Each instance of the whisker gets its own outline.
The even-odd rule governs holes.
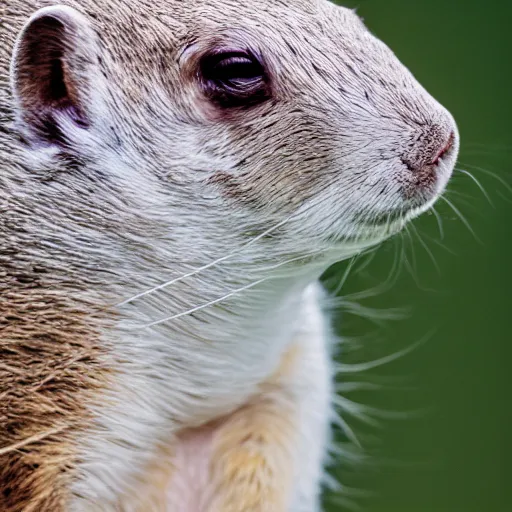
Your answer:
[[[354,501],[350,499],[343,496],[336,496],[331,499],[332,503],[341,508],[348,511],[353,512],[360,512],[364,509]],[[343,491],[340,491],[340,495],[341,493]]]
[[[258,270],[261,274],[284,266],[296,262],[306,260],[309,258],[312,258],[316,256],[320,256],[326,253],[330,249],[324,249],[322,250],[313,251],[309,253],[305,253],[299,256],[292,258],[288,259],[288,260],[271,265],[264,267],[262,267]],[[287,277],[287,274],[280,274],[278,275],[272,275],[273,278]]]
[[[349,425],[342,417],[342,416],[336,413],[333,423],[338,426],[343,433],[347,438],[350,441],[359,448],[362,448],[362,445],[354,431]]]
[[[416,284],[420,289],[424,289],[420,281],[418,274],[418,269],[416,253],[415,245],[411,233],[409,229],[409,225],[405,225],[405,232],[408,238],[411,252],[411,260],[408,258],[406,252],[404,255],[404,260],[405,266],[408,271],[413,278]]]
[[[342,393],[348,393],[360,391],[380,391],[385,387],[379,384],[375,384],[368,382],[342,382],[336,384],[335,388],[337,392]]]
[[[417,262],[416,257],[415,246],[414,241],[409,228],[412,224],[406,224],[404,227],[405,232],[408,238],[409,244],[411,248],[412,260],[412,264],[415,271],[416,273],[417,271]]]
[[[410,226],[416,235],[417,238],[422,246],[423,247],[433,263],[438,275],[441,275],[441,271],[439,266],[432,252],[428,246],[422,238],[419,231],[414,224],[415,223],[411,223]]]
[[[375,258],[377,253],[377,249],[378,248],[374,247],[360,254],[360,259],[361,261],[364,256],[366,257],[362,264],[358,266],[356,270],[357,274],[362,274]]]
[[[341,297],[333,299],[332,304],[342,308],[346,314],[354,315],[360,317],[365,318],[379,325],[383,320],[392,321],[402,320],[408,316],[409,312],[406,308],[394,308],[378,309],[364,306],[351,300],[347,300],[346,297]]]
[[[466,154],[470,153],[477,154],[489,154],[491,155],[497,152],[508,152],[512,151],[512,146],[503,144],[479,143],[466,143],[464,153]]]
[[[283,275],[276,274],[268,277],[263,278],[230,292],[219,298],[213,300],[180,313],[166,317],[166,318],[136,327],[136,329],[144,329],[149,328],[189,315],[206,308],[224,301],[236,295],[252,288],[272,278],[276,278],[287,277]],[[320,255],[326,252],[326,250],[320,250],[298,257],[292,258],[274,265],[269,266],[261,270],[271,271],[297,261],[301,260],[310,256]]]
[[[476,184],[492,207],[494,208],[494,205],[490,197],[485,189],[480,182],[473,174],[466,170],[458,168],[456,168],[456,171],[462,173],[470,178]]]
[[[456,252],[448,248],[448,246],[442,243],[438,240],[434,238],[423,232],[422,235],[430,241],[446,251],[450,254],[454,256],[458,256]]]
[[[496,193],[499,197],[508,203],[510,203],[512,202],[512,198],[510,196],[506,196],[502,191],[498,190]]]
[[[252,288],[262,283],[268,279],[264,278],[232,291],[221,297],[177,314],[137,327],[137,329],[145,329],[160,325],[167,322],[178,319],[185,316],[190,315],[196,312],[204,309],[211,306],[222,302],[236,295]]]
[[[346,486],[341,484],[340,487],[340,492],[342,492],[344,496],[354,498],[370,498],[375,496],[375,493],[372,492],[368,490],[359,489]]]
[[[335,399],[335,403],[340,409],[365,422],[368,417],[375,422],[375,418],[394,420],[400,420],[409,419],[413,417],[423,416],[427,412],[426,408],[408,411],[389,411],[380,408],[368,406],[367,405],[350,400],[342,396],[337,396]]]
[[[440,236],[440,241],[444,240],[444,235],[445,237],[443,225],[442,218],[439,213],[435,208],[436,207],[432,206],[431,209],[436,218],[439,230]]]
[[[356,257],[351,258],[343,275],[339,283],[336,288],[333,292],[333,295],[337,296],[343,288],[354,265],[357,260],[359,255],[354,256]]]
[[[403,267],[403,257],[405,249],[404,235],[401,232],[400,235],[396,240],[396,249],[394,254],[392,267],[390,271],[389,275],[385,282],[386,288],[384,289],[388,290],[392,288],[397,282],[399,278],[401,270]]]
[[[392,265],[386,280],[371,288],[369,288],[363,291],[345,295],[341,299],[341,301],[347,300],[358,301],[380,295],[390,289],[395,285],[400,274],[400,270],[402,265],[402,261],[404,246],[403,233],[400,233],[400,236],[395,238],[395,248]],[[370,262],[364,262],[362,266],[357,268],[357,273],[361,274],[361,268],[366,268],[376,255],[376,250],[374,249],[368,260]],[[339,306],[340,303],[335,302],[332,304]],[[401,243],[401,251],[398,243],[399,240]]]
[[[459,162],[463,165],[468,168],[472,169],[477,170],[492,177],[500,183],[512,194],[512,186],[508,183],[505,180],[495,173],[481,167],[472,165],[463,162]]]
[[[380,426],[380,422],[376,418],[371,416],[364,405],[350,400],[346,399],[339,395],[335,395],[333,398],[334,405],[344,413],[353,417],[366,424],[377,428]]]
[[[483,245],[482,242],[476,234],[471,226],[467,220],[454,204],[443,195],[439,198],[441,199],[447,203],[454,212],[460,219],[469,231],[473,236],[477,242]]]
[[[201,272],[217,265],[231,258],[237,254],[251,246],[255,243],[285,224],[291,218],[289,217],[254,238],[246,244],[225,256],[174,279],[140,293],[117,304],[117,307],[121,307],[155,292],[161,290],[185,279],[193,276]]]

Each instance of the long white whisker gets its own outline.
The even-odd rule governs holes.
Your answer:
[[[343,491],[341,489],[339,492],[340,495],[332,498],[331,502],[337,506],[335,507],[340,507],[345,510],[349,512],[360,512],[363,510],[361,506],[351,499],[347,498],[342,495]]]
[[[218,259],[208,264],[194,270],[179,277],[147,290],[136,295],[117,304],[117,307],[120,307],[146,296],[157,291],[161,290],[185,279],[193,276],[201,272],[219,264],[231,258],[235,255],[251,246],[255,243],[280,227],[288,221],[290,217],[289,217],[254,238],[246,244],[225,256]]]
[[[379,309],[362,306],[362,305],[356,302],[349,300],[341,296],[337,302],[338,306],[343,308],[346,314],[350,314],[366,318],[378,324],[383,320],[403,320],[407,315],[408,311],[403,308],[397,308]]]
[[[454,212],[460,219],[469,231],[474,237],[478,243],[482,244],[481,240],[479,238],[476,234],[467,220],[454,204],[443,195],[441,198],[444,201],[449,205]]]
[[[360,274],[366,270],[366,269],[371,263],[374,259],[377,253],[377,249],[376,248],[372,248],[367,251],[361,254],[361,257],[366,255],[366,260],[360,265],[359,265],[357,269],[357,273]]]
[[[395,239],[395,248],[392,265],[389,274],[385,281],[372,288],[366,289],[365,291],[353,293],[348,295],[344,295],[339,301],[334,300],[333,304],[337,306],[341,305],[345,300],[358,301],[379,295],[392,288],[399,276],[402,263],[404,247],[403,233],[400,233],[400,236]],[[368,261],[359,267],[357,267],[357,273],[368,266]],[[376,251],[372,249],[372,253],[368,259],[370,261],[375,257]],[[398,244],[399,240],[401,244],[401,252]]]
[[[435,238],[432,237],[425,233],[422,233],[424,238],[425,237],[431,242],[437,245],[444,250],[451,254],[455,256],[457,256],[456,252],[450,249],[444,244]]]
[[[330,249],[322,249],[324,250],[319,250],[308,253],[303,253],[305,254],[286,260],[286,261],[267,266],[268,267],[263,267],[258,270],[259,273],[270,271],[298,261],[302,261],[312,257],[319,256],[327,252]],[[285,277],[285,275],[275,275],[274,277]]]
[[[409,240],[411,251],[411,261],[405,255],[405,260],[406,266],[411,274],[414,280],[420,288],[423,288],[420,282],[419,283],[417,260],[415,246],[411,233],[409,229],[409,225],[405,225],[405,232],[407,235]]]
[[[512,151],[512,146],[499,143],[493,143],[495,144],[487,143],[482,143],[475,142],[471,143],[467,143],[465,144],[466,148],[479,148],[488,149],[493,151],[497,150],[498,151],[502,150],[503,151]]]
[[[350,260],[346,269],[339,283],[333,293],[336,297],[339,293],[343,288],[354,265],[357,260],[358,256],[355,256]]]
[[[378,408],[365,405],[348,399],[342,396],[337,396],[335,399],[335,404],[342,410],[364,421],[368,418],[374,419],[375,418],[396,420],[407,419],[419,415],[423,416],[427,409],[421,409],[413,411],[404,412],[396,411],[388,411]]]
[[[234,290],[219,298],[177,314],[137,327],[139,329],[144,329],[152,327],[189,315],[206,308],[224,301],[236,295],[252,288],[270,279],[270,277],[265,277],[240,288]],[[291,263],[304,259],[305,257],[323,254],[325,251],[314,251],[308,255],[292,258],[260,270],[272,271]],[[270,276],[274,278],[284,277],[278,274]]]
[[[444,230],[442,220],[442,218],[435,208],[436,207],[432,206],[431,209],[435,216],[438,224],[440,236],[440,241],[444,240]]]
[[[512,193],[512,186],[508,183],[502,178],[498,175],[484,168],[464,163],[465,162],[459,162],[463,165],[468,168],[474,169],[486,174],[492,177],[499,182],[511,193]]]
[[[341,430],[348,440],[355,444],[358,448],[362,448],[362,445],[354,431],[349,425],[341,416],[337,414],[334,420],[334,422]]]
[[[380,422],[370,415],[364,410],[365,406],[363,405],[344,398],[340,395],[336,395],[333,399],[334,405],[344,413],[360,420],[368,425],[373,426],[378,428],[380,426]]]
[[[461,173],[462,173],[470,178],[476,184],[492,207],[494,207],[494,205],[490,197],[485,189],[480,182],[473,174],[468,171],[463,169],[458,168],[455,170]]]
[[[138,329],[145,329],[160,325],[167,322],[178,319],[185,316],[189,315],[206,308],[222,302],[236,295],[252,288],[262,283],[268,279],[264,278],[232,291],[221,297],[206,303],[177,314],[143,325],[138,327]]]
[[[342,382],[337,384],[336,384],[335,388],[337,392],[342,393],[348,393],[360,391],[380,391],[385,387],[377,384],[373,384],[369,382]]]
[[[441,271],[439,266],[432,252],[428,246],[422,238],[419,231],[414,225],[414,223],[410,224],[412,230],[415,232],[416,236],[420,243],[422,245],[426,252],[428,254],[434,265],[438,274],[441,275]]]

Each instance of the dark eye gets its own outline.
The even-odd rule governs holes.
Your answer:
[[[204,57],[201,63],[201,75],[206,95],[213,101],[217,102],[221,107],[231,107],[250,106],[269,98],[269,81],[264,66],[255,55],[248,51],[222,51],[210,54]]]

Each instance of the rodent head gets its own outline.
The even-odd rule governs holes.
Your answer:
[[[428,209],[443,191],[453,169],[458,149],[458,131],[451,115],[419,85],[391,51],[368,31],[356,13],[323,0],[260,0],[242,3],[234,0],[160,1],[150,4],[120,0],[104,2],[85,0],[83,15],[68,7],[54,7],[38,12],[20,34],[13,59],[12,80],[20,127],[32,153],[63,164],[69,172],[80,172],[113,185],[131,205],[149,211],[173,210],[166,228],[172,231],[177,217],[189,217],[202,224],[202,232],[221,237],[226,233],[244,235],[248,231],[292,219],[283,229],[304,251],[313,245],[376,242],[400,228],[405,221]],[[90,200],[100,204],[108,186],[98,187]]]

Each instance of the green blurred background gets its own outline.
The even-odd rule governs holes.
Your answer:
[[[512,485],[509,480],[512,457],[510,400],[512,352],[511,320],[512,260],[512,190],[512,129],[511,82],[512,2],[501,0],[364,0],[339,2],[348,7],[356,7],[372,31],[389,45],[429,91],[454,114],[460,128],[462,147],[458,168],[471,172],[481,183],[490,198],[491,205],[472,178],[457,171],[446,195],[468,221],[479,242],[449,206],[441,201],[437,208],[443,219],[443,240],[435,216],[427,215],[415,222],[410,232],[383,245],[372,260],[359,259],[345,284],[342,295],[366,308],[377,308],[381,314],[393,314],[392,308],[407,306],[409,313],[400,320],[369,321],[350,312],[358,307],[350,304],[336,318],[343,334],[355,338],[346,344],[343,362],[356,363],[376,359],[409,346],[435,330],[428,341],[397,361],[359,374],[341,376],[340,381],[372,384],[365,389],[343,393],[350,399],[376,408],[378,427],[346,416],[364,448],[337,462],[332,472],[349,490],[326,496],[326,511],[347,511],[349,503],[340,502],[340,496],[350,496],[362,510],[372,512],[431,512],[435,511],[498,512],[512,510]],[[395,284],[376,297],[359,300],[356,295],[394,276],[393,263],[404,248]],[[340,264],[327,282],[336,287],[347,264]]]

